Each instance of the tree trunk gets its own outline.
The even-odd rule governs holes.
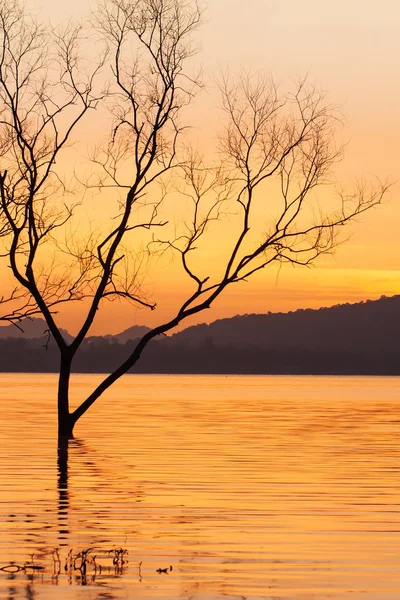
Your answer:
[[[73,429],[76,421],[69,411],[69,385],[71,369],[71,359],[61,355],[61,361],[58,388],[58,432],[59,438],[63,438],[66,440],[73,438]]]

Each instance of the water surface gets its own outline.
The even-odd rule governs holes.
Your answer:
[[[56,598],[80,600],[182,599],[262,598],[278,600],[398,600],[400,596],[400,406],[399,380],[395,378],[238,376],[127,376],[103,396],[78,424],[68,450],[68,470],[57,458],[55,399],[56,379],[54,375],[0,374],[1,423],[0,428],[0,567],[34,561],[42,570],[0,571],[0,599],[42,600]],[[102,571],[89,564],[86,573],[63,566],[70,550],[76,554],[91,546]],[[82,375],[73,377],[75,404],[89,392],[102,376]],[[129,564],[113,565],[111,551],[119,547],[129,550]],[[54,563],[54,549],[59,547],[60,565]]]

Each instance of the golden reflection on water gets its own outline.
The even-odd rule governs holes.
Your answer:
[[[400,598],[400,396],[397,378],[221,376],[127,376],[103,397],[76,427],[76,439],[69,443],[68,454],[57,455],[55,412],[56,377],[52,375],[0,374],[1,423],[0,428],[0,567],[34,561],[44,567],[41,571],[0,572],[0,599],[15,600],[73,599],[98,600],[155,598],[170,599],[270,598],[276,600],[348,599],[387,600]],[[66,572],[64,562],[70,548],[76,553],[93,546],[103,568],[100,573],[89,566],[85,578],[80,571]],[[93,387],[99,376],[81,375],[73,377],[77,403]],[[129,549],[129,564],[117,569],[105,552],[119,547]],[[57,573],[52,549],[60,547],[61,567]]]

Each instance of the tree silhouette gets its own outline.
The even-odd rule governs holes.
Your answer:
[[[1,223],[9,265],[18,285],[35,311],[41,312],[58,347],[60,356],[58,395],[59,435],[72,436],[74,425],[103,392],[134,365],[149,342],[158,335],[167,333],[188,317],[205,310],[232,284],[243,281],[274,262],[306,265],[335,248],[338,228],[380,202],[387,186],[359,186],[354,192],[333,194],[327,209],[321,207],[315,189],[332,181],[332,168],[342,154],[333,141],[337,115],[321,93],[303,80],[290,92],[280,93],[269,76],[241,74],[238,78],[222,77],[219,84],[223,111],[218,163],[210,165],[185,142],[184,109],[199,87],[198,77],[192,75],[188,61],[194,53],[193,36],[202,19],[197,3],[187,0],[106,0],[97,11],[98,47],[102,48],[96,65],[81,48],[88,36],[81,27],[56,30],[41,26],[13,0],[0,5],[0,99],[1,103],[0,174]],[[128,355],[72,413],[69,407],[70,376],[74,358],[86,337],[103,299],[119,298],[154,310],[155,305],[143,292],[141,282],[148,257],[161,252],[176,253],[193,288],[173,318],[145,333]],[[91,176],[85,180],[86,190],[98,190],[99,201],[116,206],[109,226],[75,236],[72,225],[79,207],[63,170],[62,159],[77,128],[95,110],[101,123],[110,114],[109,137],[93,152]],[[85,299],[90,303],[74,340],[67,343],[54,317],[58,304]],[[221,235],[219,228],[228,231],[223,267],[200,260],[202,249],[207,248],[211,235]],[[182,211],[174,224],[166,202],[171,180],[173,176],[175,199]],[[105,73],[112,73],[111,80],[104,84]]]

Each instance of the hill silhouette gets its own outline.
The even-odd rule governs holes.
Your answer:
[[[18,323],[18,327],[14,325],[0,326],[0,339],[13,338],[22,338],[29,339],[42,338],[48,330],[48,327],[44,319],[40,318],[25,318]],[[103,338],[123,344],[130,340],[136,339],[141,337],[150,330],[148,327],[135,325],[117,334],[108,334],[104,336],[95,336],[98,337]],[[73,339],[71,335],[64,329],[61,330],[66,340],[69,341]]]
[[[127,342],[144,336],[151,329],[145,326],[134,325],[118,334],[113,335],[99,336],[104,337],[109,339],[114,340],[121,344],[123,344]]]
[[[48,329],[47,324],[43,318],[30,317],[21,320],[18,324],[18,326],[12,324],[0,327],[0,339],[15,338],[23,338],[27,339],[42,338],[47,333]],[[65,329],[61,329],[61,331],[67,340],[72,338]]]
[[[363,374],[400,375],[400,295],[352,304],[344,304],[317,310],[308,309],[285,313],[253,314],[218,320],[208,325],[204,324],[190,327],[172,336],[155,340],[149,344],[133,371],[147,373],[228,373],[281,374]],[[74,368],[75,372],[109,372],[128,356],[136,343],[134,338],[144,334],[148,329],[135,326],[116,336],[91,337],[86,340],[77,354]],[[57,372],[59,359],[53,340],[45,350],[45,338],[17,338],[0,339],[0,371]]]
[[[234,345],[238,347],[251,346],[267,349],[278,349],[293,347],[309,350],[364,350],[366,346],[372,344],[376,348],[397,348],[400,334],[400,295],[390,297],[383,297],[374,301],[369,300],[353,304],[340,304],[329,308],[311,309],[302,309],[286,313],[251,314],[218,320],[208,325],[204,324],[190,327],[172,336],[171,340],[178,344],[195,345],[202,345],[208,340],[216,346]]]

